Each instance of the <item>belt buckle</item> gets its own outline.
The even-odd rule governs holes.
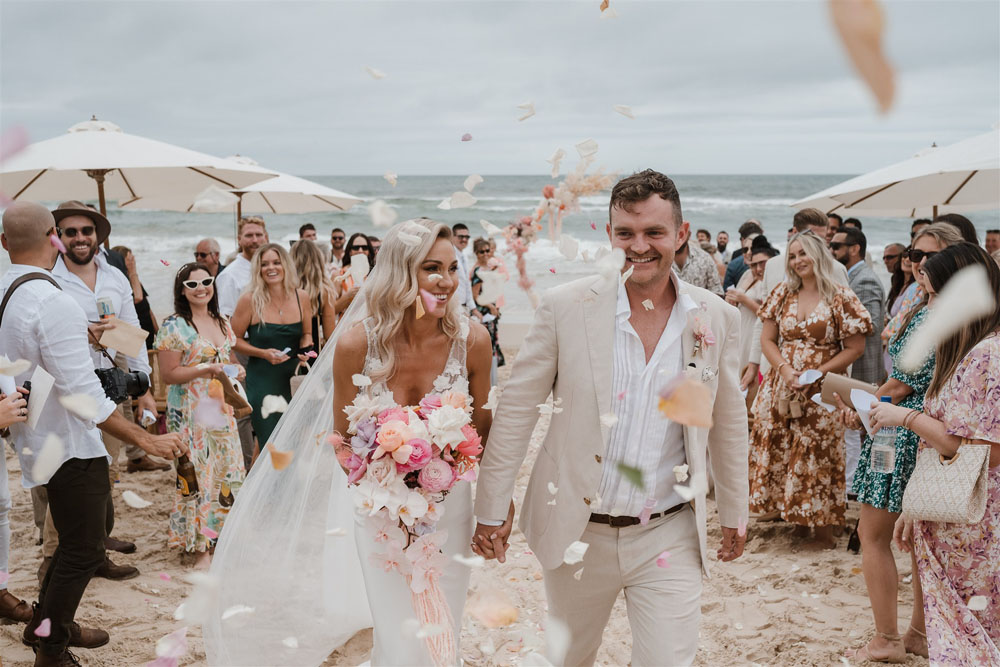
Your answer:
[[[609,526],[619,528],[635,525],[635,521],[633,517],[623,516],[609,516]]]

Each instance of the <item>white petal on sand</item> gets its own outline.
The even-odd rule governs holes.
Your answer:
[[[288,408],[288,404],[284,397],[277,395],[266,395],[262,401],[261,410],[261,417],[267,419],[271,414],[278,413],[284,413]]]
[[[566,152],[561,147],[555,151],[551,157],[546,160],[548,162],[552,165],[551,172],[551,177],[554,179],[558,177],[560,169],[560,162],[566,156]]]
[[[466,191],[471,193],[476,186],[485,181],[479,174],[474,174],[467,177],[464,182],[463,185]]]
[[[387,74],[377,69],[370,66],[365,66],[364,71],[368,73],[373,79],[379,80],[385,78]]]
[[[609,7],[601,12],[600,17],[602,19],[614,19],[618,17],[618,15],[614,8]]]
[[[534,102],[527,102],[516,106],[517,108],[524,112],[517,120],[519,121],[523,121],[535,115],[536,112],[534,106]]]
[[[689,466],[685,463],[673,467],[673,472],[675,476],[677,483],[682,483],[688,480],[688,474]]]
[[[503,230],[502,229],[486,220],[480,220],[480,223],[483,228],[486,235],[490,237],[503,234]]]
[[[547,489],[550,494],[555,495],[556,495],[558,491],[558,487],[552,482],[551,481],[547,483]]]
[[[567,260],[571,261],[575,260],[578,254],[579,246],[579,242],[567,234],[563,234],[559,240],[559,251]]]
[[[583,561],[586,552],[589,546],[587,543],[580,541],[575,541],[566,548],[564,554],[564,558],[563,562],[567,564],[575,564]]]
[[[243,605],[235,605],[228,608],[222,613],[221,618],[224,621],[235,616],[243,614],[252,614],[256,611],[254,607]]]
[[[915,371],[922,365],[925,358],[936,348],[937,344],[969,323],[992,312],[996,306],[996,295],[991,293],[986,271],[981,265],[972,265],[961,270],[949,279],[932,304],[922,324],[910,338],[900,357],[900,365],[904,370]]]
[[[682,498],[686,502],[691,500],[698,496],[707,494],[708,490],[707,476],[703,473],[697,473],[690,478],[690,485],[686,487],[675,483],[674,489]]]
[[[498,399],[498,387],[495,385],[490,388],[488,395],[487,401],[482,407],[482,409],[495,410],[497,405]]]
[[[20,359],[12,362],[5,356],[0,356],[0,375],[4,375],[12,377],[23,374],[29,370],[32,365],[28,360]]]
[[[296,649],[299,647],[299,643],[296,637],[290,636],[282,640],[282,644],[287,648]]]
[[[608,413],[600,416],[600,421],[603,426],[610,429],[618,422],[618,417],[613,413]]]
[[[636,118],[630,106],[624,105],[613,105],[613,110],[618,113],[631,119]]]
[[[593,139],[588,139],[579,143],[575,146],[581,158],[586,158],[595,155],[598,151],[598,143]]]
[[[367,376],[362,374],[353,374],[352,377],[352,384],[360,388],[370,386],[372,383],[371,379]]]
[[[32,469],[32,477],[36,483],[46,483],[62,464],[65,450],[62,440],[57,436],[50,433],[43,443],[41,450],[37,453]]]
[[[654,306],[653,302],[649,299],[647,299],[642,302],[642,306],[643,306],[645,310],[653,310],[655,306]]]
[[[159,639],[155,646],[155,653],[158,658],[171,659],[176,660],[182,657],[187,653],[188,645],[186,635],[188,627],[185,626]]]
[[[450,198],[450,208],[455,209],[470,207],[476,204],[477,200],[467,192],[463,191],[456,191]]]
[[[978,595],[970,597],[967,607],[972,611],[982,611],[986,609],[988,605],[988,600],[987,596]]]
[[[466,557],[461,554],[455,553],[452,558],[455,562],[470,568],[476,568],[481,567],[485,564],[485,560],[482,556],[474,555],[470,557]]]
[[[88,394],[73,394],[59,397],[60,404],[67,410],[75,414],[86,421],[92,420],[97,415],[98,405],[96,400]]]
[[[347,535],[345,529],[340,527],[335,527],[326,531],[325,534],[328,536],[333,536],[338,537]]]
[[[175,613],[175,620],[184,620],[190,625],[202,625],[214,611],[217,601],[220,584],[218,579],[211,574],[200,572],[193,572],[188,575],[187,580],[194,585],[189,595]]]
[[[142,498],[136,493],[130,490],[125,490],[122,494],[123,501],[129,506],[136,509],[142,509],[151,506],[153,503]]]
[[[397,212],[383,200],[374,200],[367,208],[370,217],[374,226],[383,228],[392,226],[396,221],[398,216]]]
[[[383,177],[392,187],[396,187],[397,183],[398,175],[391,171],[386,171],[383,176]]]

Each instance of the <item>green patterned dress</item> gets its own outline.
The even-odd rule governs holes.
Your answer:
[[[904,490],[915,466],[919,441],[918,436],[913,432],[900,426],[897,430],[895,445],[895,465],[892,473],[873,472],[870,468],[872,437],[867,437],[864,441],[852,489],[860,502],[895,513],[901,512]],[[935,361],[932,353],[920,369],[912,373],[904,372],[899,366],[898,359],[908,340],[920,326],[928,312],[926,306],[916,313],[905,329],[890,341],[889,352],[893,362],[892,378],[914,389],[898,404],[902,407],[923,410],[924,398],[933,374]]]

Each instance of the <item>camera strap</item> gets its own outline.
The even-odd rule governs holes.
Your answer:
[[[2,325],[3,315],[9,300],[16,289],[25,283],[34,280],[45,280],[49,282],[58,289],[61,290],[61,288],[54,278],[47,274],[39,272],[32,272],[23,275],[14,280],[9,287],[3,297],[2,302],[0,302],[0,325]]]

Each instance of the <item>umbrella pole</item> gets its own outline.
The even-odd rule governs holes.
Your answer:
[[[97,185],[99,202],[99,207],[100,213],[107,218],[104,184],[104,177],[108,170],[87,170],[87,175],[96,181]],[[104,243],[105,249],[110,248],[109,240],[105,239]]]

